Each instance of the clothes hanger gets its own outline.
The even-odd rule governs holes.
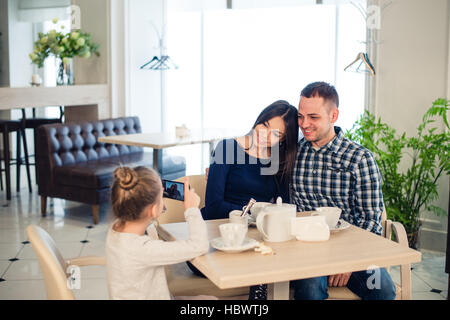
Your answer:
[[[161,59],[149,69],[153,70],[166,70],[170,69],[170,67],[166,62],[166,56],[161,56]]]
[[[373,75],[377,74],[375,73],[375,69],[370,61],[369,57],[368,57],[367,53],[364,53],[364,60],[369,67],[369,68],[371,71],[372,75]]]
[[[163,55],[157,64],[153,65],[150,69],[155,70],[161,70],[174,69],[178,69],[178,67],[171,59],[168,55]]]
[[[351,62],[348,66],[344,68],[344,71],[348,71],[346,70],[351,67],[354,64],[361,59],[361,53],[362,55],[361,51],[360,54],[359,52],[353,62]]]
[[[156,64],[160,61],[158,57],[156,56],[155,55],[152,59],[140,67],[140,69],[143,69],[148,66],[147,70],[152,68],[152,64]]]
[[[359,62],[359,65],[353,71],[360,73],[363,72],[369,72],[372,76],[375,75],[375,70],[368,57],[366,53],[359,52],[354,61],[344,68],[344,71],[355,65]],[[360,68],[363,64],[365,65],[367,70]]]
[[[164,64],[168,65],[169,67],[170,68],[177,69],[179,68],[178,65],[176,65],[168,55],[165,55],[161,58],[163,58]]]

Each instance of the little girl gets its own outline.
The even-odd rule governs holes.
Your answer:
[[[110,298],[115,299],[170,299],[175,298],[170,294],[167,283],[164,266],[183,262],[206,253],[209,248],[206,225],[198,208],[200,200],[194,189],[189,189],[189,182],[187,177],[185,181],[185,198],[184,202],[185,212],[185,218],[189,225],[190,236],[188,240],[167,242],[159,240],[157,234],[155,226],[151,223],[164,211],[163,194],[163,189],[160,177],[154,170],[144,167],[137,167],[133,169],[126,167],[120,167],[115,170],[114,175],[115,179],[111,191],[112,209],[117,220],[112,224],[107,234],[106,247],[106,257],[107,275]]]

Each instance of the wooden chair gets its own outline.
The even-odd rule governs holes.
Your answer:
[[[229,299],[247,297],[249,292],[249,287],[245,287],[221,290],[213,283],[209,279],[200,277],[194,274],[189,268],[185,262],[172,265],[166,267],[166,274],[169,290],[175,296],[183,296],[210,295],[218,297],[220,299]],[[165,198],[164,201],[167,211],[158,218],[158,224],[184,222],[184,203],[181,201]],[[193,176],[188,176],[190,184],[201,198],[200,208],[204,207],[206,184],[205,175],[195,175]],[[184,182],[184,177],[183,177],[175,181]]]
[[[28,237],[37,256],[44,278],[47,296],[48,300],[75,300],[72,290],[68,287],[68,281],[70,281],[72,276],[68,271],[70,266],[76,266],[105,265],[106,261],[105,257],[88,256],[75,258],[68,260],[64,260],[50,235],[43,228],[33,225],[29,225],[26,229]]]
[[[387,219],[385,210],[382,215],[382,220],[383,232],[382,236],[390,240],[396,241],[398,243],[403,246],[408,246],[408,241],[406,231],[401,223],[392,221]],[[411,264],[400,265],[400,283],[395,283],[396,289],[396,300],[411,300]],[[329,300],[359,300],[359,297],[346,287],[328,287]],[[389,268],[385,269],[389,272]]]

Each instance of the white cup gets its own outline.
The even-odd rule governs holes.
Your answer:
[[[238,247],[242,245],[245,239],[248,230],[247,226],[241,223],[227,223],[219,225],[219,229],[223,242],[226,247]]]
[[[310,215],[315,216],[324,216],[328,225],[330,229],[334,229],[336,226],[339,220],[342,211],[340,208],[334,207],[320,207],[315,209],[317,210]]]
[[[243,224],[248,227],[248,223],[249,217],[250,216],[246,215],[243,217],[242,216],[242,211],[240,210],[234,210],[229,213],[229,222],[232,223],[238,223]]]
[[[251,207],[250,212],[251,218],[255,221],[256,221],[258,214],[267,206],[272,204],[269,202],[257,202]]]

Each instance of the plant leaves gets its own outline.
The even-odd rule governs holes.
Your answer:
[[[416,231],[420,225],[419,215],[422,210],[426,209],[438,215],[447,215],[446,211],[436,206],[431,204],[438,196],[437,181],[442,174],[450,174],[450,135],[447,114],[449,110],[449,100],[441,98],[434,101],[431,106],[425,113],[417,129],[417,134],[410,138],[405,133],[397,134],[395,130],[367,111],[358,119],[351,129],[346,131],[345,135],[350,139],[369,149],[373,154],[379,167],[382,178],[382,190],[387,214],[389,219],[401,222],[409,233]],[[437,126],[440,119],[447,130],[443,130]],[[400,163],[407,163],[407,168],[400,171]],[[408,158],[404,159],[405,154]]]

